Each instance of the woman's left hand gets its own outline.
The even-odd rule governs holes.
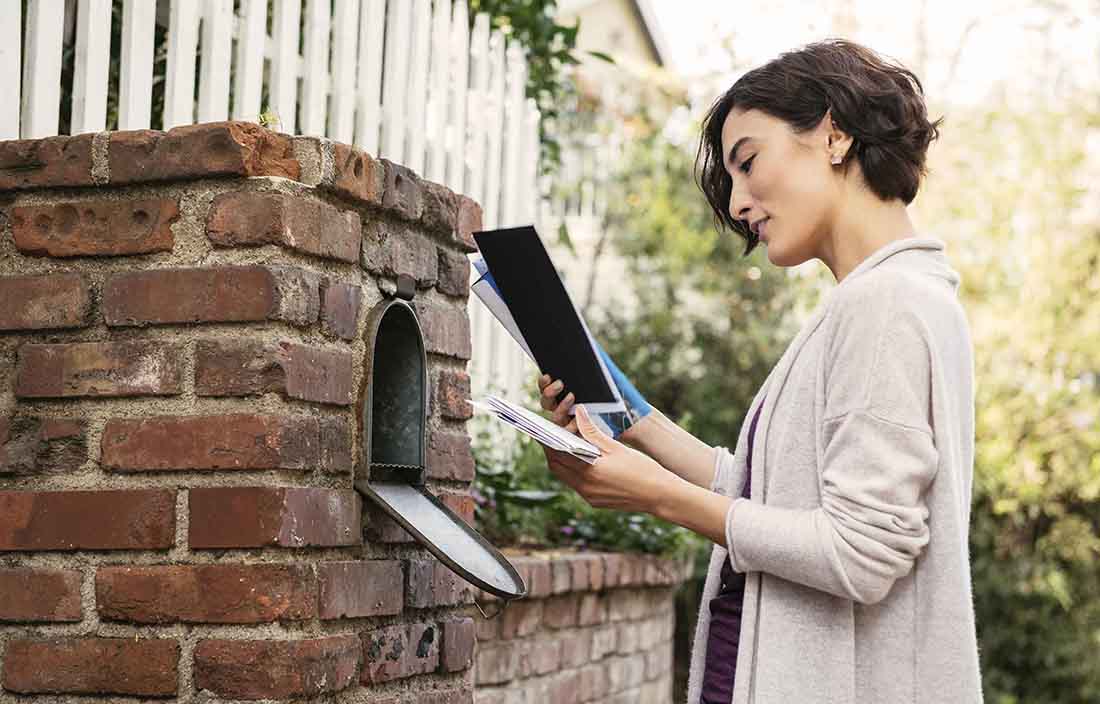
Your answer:
[[[622,511],[653,513],[669,482],[678,478],[651,458],[615,440],[595,427],[584,408],[578,406],[576,414],[577,427],[582,437],[601,450],[601,456],[590,465],[566,453],[544,447],[550,471],[578,493],[593,507],[617,509]]]

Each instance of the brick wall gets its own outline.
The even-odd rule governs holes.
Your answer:
[[[355,411],[362,392],[365,316],[402,273],[415,277],[433,390],[429,423],[428,486],[470,521],[474,510],[467,491],[474,472],[466,426],[470,330],[465,311],[471,232],[481,227],[478,205],[393,164],[326,140],[288,137],[245,122],[186,126],[166,132],[121,132],[0,143],[0,700],[27,694],[27,701],[96,701],[95,697],[162,697],[183,700],[310,699],[340,692],[339,702],[434,703],[472,701],[473,591],[352,491],[360,444]]]
[[[476,704],[510,704],[514,702],[535,702],[551,704],[576,704],[594,702],[613,704],[667,704],[672,701],[674,592],[687,575],[688,564],[638,555],[585,553],[572,555],[515,557],[511,560],[529,588],[528,597],[510,604],[498,617],[489,619],[477,615]],[[481,593],[478,600],[490,598]]]

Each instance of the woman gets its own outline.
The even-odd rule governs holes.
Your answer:
[[[786,54],[742,76],[711,108],[704,121],[698,173],[703,191],[719,222],[747,240],[746,254],[762,241],[772,264],[788,267],[818,258],[838,282],[786,350],[753,401],[733,453],[706,445],[653,410],[615,440],[599,431],[582,407],[570,421],[573,400],[556,380],[540,379],[543,407],[599,447],[603,455],[590,466],[548,449],[549,468],[595,506],[647,512],[697,532],[715,542],[700,609],[689,680],[689,704],[734,704],[980,702],[981,692],[968,555],[974,428],[973,358],[968,323],[956,296],[960,278],[947,262],[943,241],[917,233],[905,209],[915,196],[938,124],[928,121],[920,83],[913,73],[850,41],[820,42]]]

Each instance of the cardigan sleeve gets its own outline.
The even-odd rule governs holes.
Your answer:
[[[926,338],[916,317],[879,306],[880,316],[874,307],[863,309],[864,315],[840,319],[826,361],[826,418],[820,430],[824,451],[820,470],[821,505],[813,509],[796,509],[764,505],[740,498],[733,500],[726,517],[726,537],[732,565],[738,571],[761,571],[866,604],[883,600],[896,580],[907,574],[929,539],[928,514],[923,495],[937,472],[939,458],[930,423],[929,379],[931,372]]]

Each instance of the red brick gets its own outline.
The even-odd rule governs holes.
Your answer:
[[[566,595],[554,596],[546,599],[543,614],[543,622],[546,627],[557,629],[571,627],[577,625],[579,602],[577,594],[564,594]]]
[[[569,563],[571,568],[572,591],[585,591],[589,590],[591,586],[590,577],[590,567],[592,563],[600,559],[596,556],[585,554],[579,554],[566,557]]]
[[[502,684],[513,680],[517,673],[519,662],[519,650],[510,642],[493,647],[478,647],[476,654],[476,683],[479,687],[485,685]]]
[[[222,194],[215,198],[206,221],[206,235],[216,247],[256,246],[266,244],[277,244],[305,253],[354,263],[358,261],[361,237],[361,224],[359,214],[353,211],[343,211],[321,201],[280,193],[246,191]]]
[[[415,228],[406,224],[379,220],[368,221],[364,234],[361,265],[368,271],[388,277],[395,277],[402,274],[412,277],[419,288],[429,288],[437,284],[439,273],[439,260],[436,244]]]
[[[15,640],[8,643],[3,664],[3,687],[9,691],[26,694],[47,693],[91,694],[111,694],[162,697],[176,695],[179,648],[177,641],[165,639],[92,638],[61,638],[39,641]]]
[[[472,234],[482,230],[482,208],[477,202],[463,195],[459,195],[458,199],[456,220],[455,241],[466,253],[477,252],[477,246]]]
[[[609,686],[606,667],[603,663],[588,665],[580,669],[580,685],[577,701],[586,702],[600,700],[608,694]]]
[[[581,681],[581,674],[577,671],[561,673],[550,680],[547,687],[547,704],[575,704],[580,701]]]
[[[447,606],[468,603],[472,595],[469,584],[448,567],[433,557],[426,559],[411,559],[407,561],[407,575],[405,603],[408,608],[429,608],[439,606]]]
[[[594,591],[599,591],[603,590],[605,583],[605,562],[602,554],[593,553],[589,555],[589,576],[590,588]]]
[[[394,163],[386,159],[380,159],[384,169],[384,188],[382,198],[382,207],[392,211],[402,218],[409,221],[416,221],[420,219],[424,208],[424,196],[420,178],[410,169],[402,165]]]
[[[434,397],[435,403],[435,411],[444,418],[459,420],[465,420],[472,417],[472,407],[469,403],[471,392],[469,375],[463,371],[441,371],[437,377]]]
[[[101,619],[148,623],[188,622],[193,623],[254,623],[315,618],[317,614],[317,583],[310,566],[272,564],[218,565],[176,565],[141,567],[108,566],[99,568],[96,577],[96,603]]]
[[[320,588],[320,599],[319,614],[322,619],[351,618],[399,614],[403,607],[403,583],[404,577],[400,562],[395,560],[371,560],[355,562],[321,563],[317,566]]]
[[[311,416],[272,416],[245,414],[203,416],[171,416],[108,420],[102,435],[101,463],[104,468],[115,471],[216,470],[246,470],[277,469],[310,470],[322,463],[318,419]]]
[[[445,186],[431,181],[422,180],[420,184],[424,204],[421,221],[426,229],[451,237],[453,236],[456,226],[458,202],[456,194]]]
[[[517,676],[525,678],[537,675],[545,675],[559,670],[561,665],[561,643],[557,640],[544,639],[526,639],[515,644],[519,652]]]
[[[415,306],[424,335],[427,352],[469,360],[471,353],[470,321],[464,307],[448,307],[417,302]]]
[[[32,330],[82,327],[87,324],[91,308],[91,291],[89,283],[82,275],[74,273],[0,277],[0,299],[6,303],[0,308],[0,330]]]
[[[17,416],[12,418],[0,418],[0,475],[10,474],[19,475],[68,472],[78,469],[87,458],[86,441],[86,421],[76,419]]]
[[[359,312],[361,307],[362,297],[362,290],[358,285],[341,283],[331,283],[321,291],[321,317],[323,329],[328,333],[339,337],[345,340],[353,340],[357,337]]]
[[[247,122],[217,122],[177,127],[166,132],[147,130],[110,132],[109,155],[110,182],[114,184],[204,178],[223,176],[276,176],[299,179],[300,167],[293,155],[291,139],[286,135],[270,131],[256,124]]]
[[[579,668],[591,661],[591,635],[586,629],[582,629],[563,633],[559,636],[562,643],[562,668],[567,669]]]
[[[572,573],[569,563],[564,559],[560,557],[551,560],[550,564],[552,585],[552,594],[562,594],[570,591],[572,587]]]
[[[73,202],[49,205],[12,208],[12,226],[15,245],[23,254],[56,257],[132,255],[173,250],[174,240],[171,225],[179,219],[179,203],[173,199],[147,199],[143,200]]]
[[[189,546],[194,549],[217,548],[347,546],[361,544],[359,499],[354,491],[316,488],[295,488],[254,487],[226,488],[190,488]]]
[[[385,179],[385,171],[382,164],[363,151],[342,143],[335,143],[333,147],[334,169],[331,187],[336,193],[346,197],[377,205],[381,205]]]
[[[523,637],[534,634],[540,629],[544,606],[544,600],[524,600],[516,601],[507,607],[501,615],[501,628],[500,637],[505,640]]]
[[[0,141],[0,191],[45,187],[92,186],[93,182],[91,174],[92,158],[92,133],[76,136],[58,136],[41,139]]]
[[[331,474],[350,474],[353,470],[353,436],[354,432],[352,419],[341,417],[323,417],[318,419],[319,423],[321,454],[321,468]]]
[[[326,404],[349,405],[354,401],[352,355],[348,351],[282,341],[277,343],[232,340],[228,341],[200,341],[196,347],[195,376],[195,393],[200,396],[245,396],[276,392],[291,398]]]
[[[361,682],[366,685],[379,683],[435,671],[439,663],[440,638],[438,626],[430,623],[412,623],[381,628],[362,633],[363,659]]]
[[[476,503],[473,497],[468,492],[458,492],[440,491],[437,495],[444,505],[472,527],[474,527]]]
[[[99,491],[0,491],[0,550],[64,550],[167,549],[173,545],[175,530],[175,492],[170,490],[103,490]]]
[[[351,685],[358,673],[360,654],[360,641],[354,634],[306,640],[230,640],[212,639],[200,641],[195,649],[193,675],[196,689],[208,690],[218,697],[238,699],[283,699],[313,697],[342,690]]]
[[[607,605],[605,600],[595,593],[586,593],[581,596],[578,617],[578,625],[583,626],[597,625],[607,622]]]
[[[55,344],[25,344],[20,348],[15,390],[17,396],[25,398],[58,397],[109,397],[155,395],[175,395],[180,393],[182,345],[150,341],[126,341]]]
[[[615,553],[605,553],[603,556],[604,587],[611,588],[619,586],[621,581],[620,577],[623,570],[623,566],[626,558],[623,555]]]
[[[440,657],[442,669],[448,672],[454,672],[467,669],[472,665],[477,631],[474,620],[470,618],[446,619],[440,623],[443,633],[441,653]]]
[[[389,544],[415,542],[415,538],[409,533],[395,520],[372,501],[363,504],[364,522],[364,533],[369,542]]]
[[[303,325],[317,321],[319,306],[319,275],[295,267],[227,266],[214,268],[164,269],[113,274],[106,282],[102,303],[105,320],[110,326],[214,322],[253,322],[273,319]]]
[[[429,437],[427,452],[427,473],[429,477],[439,479],[449,479],[461,481],[473,481],[475,477],[475,465],[469,436],[465,434],[449,433],[441,431],[432,431]]]
[[[0,622],[73,622],[82,620],[81,593],[82,574],[76,570],[36,568],[0,568],[0,618]]]
[[[529,565],[530,573],[530,578],[528,582],[528,597],[533,598],[540,598],[548,596],[553,592],[553,586],[550,561],[540,558],[533,558]]]
[[[439,291],[448,295],[467,299],[469,294],[470,278],[470,264],[465,254],[440,249],[438,267],[439,273],[437,287]]]

